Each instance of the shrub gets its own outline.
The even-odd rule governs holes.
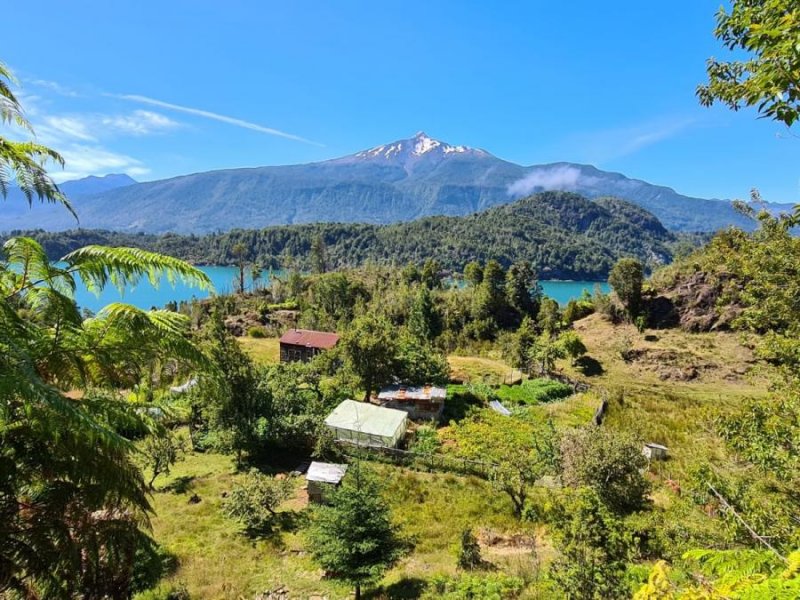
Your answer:
[[[252,468],[245,476],[242,482],[234,487],[225,505],[225,513],[230,517],[238,520],[244,524],[247,529],[255,531],[263,529],[269,526],[279,505],[291,496],[294,486],[293,480],[287,478],[279,479],[275,477],[265,475]]]
[[[191,597],[184,583],[171,585],[163,586],[143,592],[134,596],[134,600],[190,600]]]
[[[625,514],[641,508],[646,504],[649,482],[642,473],[647,464],[639,443],[629,436],[602,429],[579,429],[563,434],[561,443],[562,480],[565,485],[573,487],[587,487],[593,489],[608,508],[617,513]]]
[[[254,338],[263,338],[267,336],[262,326],[252,326],[247,331],[248,336]]]
[[[422,596],[423,600],[441,599],[448,600],[497,599],[497,600],[518,598],[524,587],[524,581],[520,578],[497,573],[483,575],[465,574],[454,577],[440,575],[432,578],[430,587]]]
[[[460,569],[471,570],[478,568],[482,565],[482,560],[480,546],[478,541],[471,528],[467,528],[462,531],[458,553],[458,557],[457,564]]]
[[[430,425],[421,425],[415,432],[414,440],[411,446],[411,450],[416,454],[423,455],[428,455],[433,454],[440,448],[441,444],[434,426]]]
[[[558,381],[547,378],[539,378],[526,381],[518,385],[512,386],[505,385],[500,387],[497,392],[497,396],[502,400],[521,405],[532,405],[550,402],[565,398],[573,394],[573,390],[571,386]]]

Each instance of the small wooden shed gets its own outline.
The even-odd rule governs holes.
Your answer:
[[[644,455],[650,460],[666,460],[668,456],[668,448],[662,445],[654,443],[645,443],[643,450]]]
[[[340,484],[347,470],[347,465],[341,464],[317,462],[312,461],[306,473],[307,487],[307,493],[310,502],[316,502],[321,503],[326,501],[327,494]]]
[[[385,407],[403,410],[408,413],[410,418],[425,420],[430,419],[437,420],[442,416],[447,393],[445,388],[429,385],[410,386],[404,385],[392,385],[381,389],[375,400],[378,404]]]

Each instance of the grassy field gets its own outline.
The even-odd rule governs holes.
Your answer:
[[[520,371],[512,368],[501,360],[483,357],[451,355],[447,357],[451,370],[451,378],[455,381],[466,383],[486,383],[490,385],[497,385],[503,383],[512,383],[519,380],[522,376]]]
[[[244,350],[256,363],[263,364],[273,364],[279,362],[280,357],[279,338],[262,338],[242,337],[237,339]]]
[[[228,492],[238,477],[231,457],[211,453],[187,455],[186,460],[176,465],[170,476],[159,479],[153,499],[156,516],[153,520],[153,535],[164,547],[178,557],[179,567],[166,582],[185,583],[193,598],[210,599],[252,598],[255,594],[285,586],[293,598],[308,598],[316,594],[330,598],[347,598],[350,589],[322,577],[322,573],[309,557],[303,531],[309,517],[303,478],[298,478],[296,497],[281,506],[274,531],[262,539],[251,539],[242,532],[240,526],[223,515],[224,492]],[[386,576],[383,589],[374,598],[416,597],[425,581],[437,573],[455,573],[455,556],[453,550],[464,527],[474,527],[485,542],[485,558],[504,571],[522,568],[531,558],[539,533],[532,524],[519,524],[512,516],[509,501],[480,479],[446,474],[429,474],[378,464],[374,466],[384,484],[396,520],[414,543],[414,551]],[[196,494],[201,501],[193,505],[188,499]],[[547,555],[547,547],[541,547],[539,554]]]
[[[701,510],[682,504],[663,482],[684,477],[694,462],[726,459],[724,446],[710,431],[710,410],[733,408],[745,398],[765,394],[766,380],[757,371],[752,353],[742,336],[727,333],[687,334],[677,331],[648,331],[643,334],[628,326],[613,326],[596,315],[577,322],[575,327],[590,352],[580,368],[563,361],[558,367],[566,374],[592,384],[592,391],[532,407],[548,416],[561,428],[587,425],[603,396],[611,400],[604,427],[636,433],[643,440],[663,443],[670,448],[670,460],[652,465],[656,511],[664,511],[664,520],[691,524],[697,530],[714,524]],[[211,453],[190,455],[175,467],[170,477],[157,480],[159,490],[154,496],[153,532],[157,540],[178,557],[179,567],[167,580],[186,584],[194,599],[242,599],[285,586],[292,598],[347,598],[351,590],[325,578],[310,558],[303,532],[309,516],[302,477],[297,479],[296,496],[281,507],[274,532],[257,540],[248,537],[222,513],[224,496],[239,476],[230,457]],[[415,544],[414,551],[384,578],[383,586],[372,598],[415,598],[434,574],[455,574],[455,549],[462,529],[472,526],[479,535],[484,557],[506,574],[530,572],[534,560],[546,565],[554,555],[544,531],[534,523],[518,523],[513,517],[508,499],[480,479],[441,473],[426,473],[375,463],[393,510],[394,517]],[[498,359],[471,356],[449,356],[454,380],[498,385],[512,370]],[[278,340],[243,338],[241,344],[256,360],[266,363],[278,361]],[[200,503],[188,503],[193,493],[200,497]]]
[[[671,460],[657,466],[667,476],[683,475],[686,467],[701,458],[722,458],[724,451],[718,439],[710,431],[711,412],[736,408],[744,398],[763,396],[767,390],[767,381],[761,367],[757,367],[748,339],[737,333],[718,332],[689,334],[676,330],[650,330],[640,333],[632,326],[611,324],[596,314],[576,323],[575,328],[587,347],[591,360],[588,369],[581,370],[564,362],[561,366],[565,372],[592,385],[594,394],[611,399],[606,424],[610,427],[632,432],[644,440],[664,444],[670,448]],[[622,357],[623,351],[630,359],[626,361]]]

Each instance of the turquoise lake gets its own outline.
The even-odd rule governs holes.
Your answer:
[[[146,310],[152,307],[161,308],[168,302],[205,298],[209,296],[209,292],[178,283],[173,287],[164,279],[157,289],[144,280],[138,286],[125,290],[122,295],[114,287],[108,287],[98,296],[88,291],[78,282],[76,293],[76,299],[80,307],[96,312],[109,303],[122,301]],[[565,304],[571,299],[580,297],[584,290],[592,291],[597,282],[583,281],[543,281],[541,284],[545,294],[553,298],[561,304]],[[238,268],[222,266],[205,266],[200,268],[212,279],[216,294],[230,293],[236,286],[235,282],[238,277]],[[260,287],[269,285],[270,273],[264,272],[259,282]],[[608,291],[608,283],[599,283],[604,291]],[[253,283],[248,278],[245,285],[250,287]],[[280,271],[274,274],[280,275]]]

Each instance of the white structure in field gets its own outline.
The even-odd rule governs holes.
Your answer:
[[[347,399],[340,403],[325,420],[325,424],[333,433],[337,440],[345,441],[362,446],[372,446],[392,448],[397,446],[405,434],[408,422],[408,415],[405,411],[385,408],[366,403]]]

